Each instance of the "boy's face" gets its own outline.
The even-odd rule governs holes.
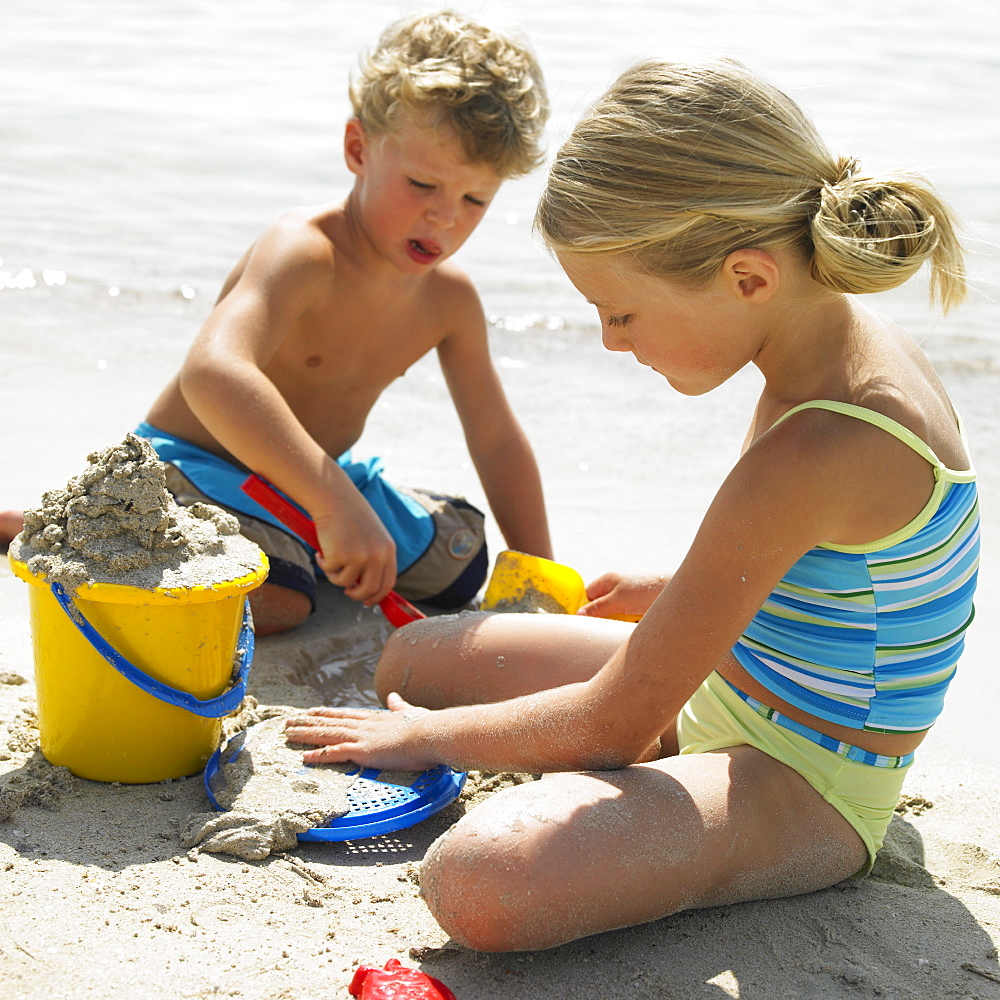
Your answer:
[[[431,129],[405,117],[393,132],[374,137],[367,134],[356,119],[348,123],[345,139],[345,156],[348,167],[357,177],[351,201],[359,216],[358,221],[376,250],[399,270],[413,274],[422,274],[457,251],[476,227],[503,181],[490,165],[467,163],[458,142],[446,128]]]

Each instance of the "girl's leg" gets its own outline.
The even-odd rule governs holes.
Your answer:
[[[545,949],[590,934],[656,919],[681,910],[752,899],[794,895],[827,887],[859,871],[866,859],[866,847],[851,825],[796,772],[753,747],[741,746],[713,752],[672,757],[615,771],[556,774],[500,792],[475,808],[431,846],[422,868],[422,891],[434,916],[455,941],[485,951]]]
[[[627,638],[635,626],[622,622],[568,615],[464,613],[415,621],[394,633],[387,642],[375,675],[375,688],[382,701],[393,690],[412,703],[433,709],[459,704],[489,703],[591,678]]]

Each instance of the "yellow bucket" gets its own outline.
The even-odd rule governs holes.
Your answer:
[[[102,583],[80,586],[74,595],[30,572],[26,564],[8,557],[15,574],[30,585],[30,606],[41,751],[51,764],[65,766],[80,777],[107,782],[150,783],[200,772],[220,742],[222,718],[242,702],[254,647],[246,595],[267,577],[267,558],[261,553],[261,567],[248,575],[208,587],[143,589]]]

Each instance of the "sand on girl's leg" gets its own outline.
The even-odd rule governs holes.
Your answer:
[[[553,774],[538,782],[501,791],[471,812],[430,847],[421,874],[424,899],[443,928],[459,942],[484,951],[533,950],[552,947],[583,936],[664,917],[681,910],[754,899],[795,895],[832,885],[856,872],[864,862],[865,846],[843,817],[791,769],[753,748],[746,746],[673,758],[612,771]]]

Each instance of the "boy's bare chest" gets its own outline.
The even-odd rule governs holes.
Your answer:
[[[267,368],[267,373],[284,397],[308,424],[310,413],[350,423],[362,421],[383,390],[439,343],[444,332],[438,324],[402,304],[382,303],[379,309],[344,306],[338,309],[331,306],[306,316],[287,333]]]

